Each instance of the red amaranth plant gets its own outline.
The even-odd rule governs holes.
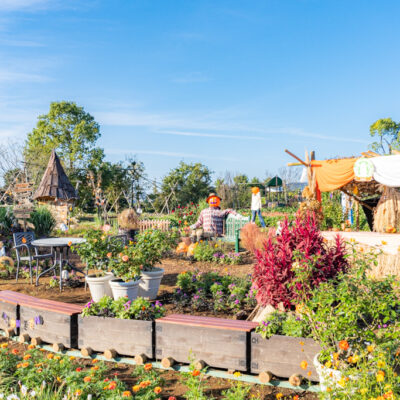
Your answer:
[[[304,218],[298,216],[291,226],[287,219],[282,223],[282,231],[280,236],[266,239],[263,250],[257,250],[255,254],[257,259],[253,274],[253,281],[257,291],[257,302],[264,306],[269,304],[275,307],[282,303],[286,309],[295,305],[297,294],[293,284],[295,280],[295,263],[303,265],[312,265],[312,270],[307,287],[311,289],[326,281],[335,277],[341,272],[345,272],[348,267],[345,250],[345,245],[342,239],[337,235],[334,246],[328,246],[321,234],[313,214],[309,214]]]

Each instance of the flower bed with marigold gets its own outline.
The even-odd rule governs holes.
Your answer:
[[[75,400],[82,399],[87,400],[102,399],[171,400],[193,399],[244,400],[248,399],[261,400],[271,399],[294,400],[316,400],[315,395],[306,393],[299,395],[286,389],[280,390],[273,387],[264,387],[237,382],[212,378],[205,376],[206,370],[197,370],[192,363],[188,372],[181,373],[173,371],[161,371],[154,369],[151,363],[134,367],[121,364],[107,363],[93,359],[81,359],[65,355],[51,353],[35,347],[8,342],[2,342],[0,346],[0,398],[10,400],[28,399],[47,400]],[[235,377],[239,377],[241,373],[235,373]]]

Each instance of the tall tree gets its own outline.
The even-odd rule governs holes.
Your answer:
[[[377,137],[378,140],[371,144],[371,148],[375,151],[381,154],[392,154],[393,150],[398,150],[400,147],[400,123],[395,122],[390,118],[383,118],[385,119],[380,119],[373,123],[370,127],[370,133],[371,137]]]
[[[25,160],[32,169],[43,170],[46,165],[52,149],[56,150],[65,167],[68,174],[75,174],[78,169],[99,165],[104,157],[104,151],[95,145],[100,135],[99,125],[90,114],[86,112],[74,102],[60,101],[62,102],[52,102],[48,113],[44,115],[39,115],[36,127],[29,133],[25,144],[24,153]]]
[[[193,202],[197,202],[206,197],[211,189],[211,172],[208,167],[200,163],[195,163],[187,164],[182,161],[178,166],[170,171],[163,179],[160,192],[156,200],[155,205],[160,211],[167,202],[169,208],[173,208],[179,205],[184,205]]]

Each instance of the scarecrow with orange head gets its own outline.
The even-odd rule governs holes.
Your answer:
[[[261,213],[262,202],[261,201],[260,189],[258,187],[254,187],[251,189],[252,191],[251,212],[252,214],[251,222],[254,223],[255,221],[256,215],[258,215],[260,223],[262,227],[266,227],[266,225]]]
[[[231,209],[221,210],[220,206],[221,198],[215,193],[210,193],[206,201],[209,205],[209,207],[203,210],[202,210],[196,223],[190,226],[191,230],[192,230],[191,237],[192,242],[196,242],[200,240],[200,239],[204,239],[221,236],[223,235],[224,220],[228,214],[238,215],[235,211]]]

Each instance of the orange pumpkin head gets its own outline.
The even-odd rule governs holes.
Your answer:
[[[213,192],[214,193],[210,193],[210,194],[206,200],[210,207],[219,207],[221,200],[221,199],[217,194]]]
[[[260,189],[257,187],[252,187],[251,191],[252,191],[253,194],[255,194],[259,193]]]

